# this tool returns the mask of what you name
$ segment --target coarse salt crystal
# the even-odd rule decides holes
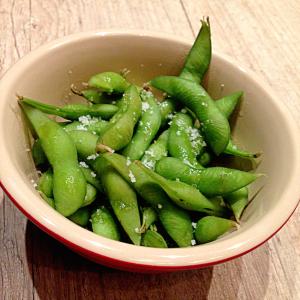
[[[192,222],[192,227],[195,228],[196,228],[197,224],[198,223]]]
[[[87,157],[87,160],[94,160],[100,155],[97,153],[95,154],[93,154]]]
[[[192,239],[194,240],[191,240],[191,245],[194,246],[196,245],[196,240]]]
[[[79,165],[84,168],[89,168],[87,164],[83,161],[82,161],[78,163],[80,164]]]
[[[130,179],[131,182],[134,183],[136,182],[136,179],[134,175],[131,170],[130,170],[128,175]]]
[[[160,204],[157,205],[158,209],[162,209],[163,206]]]
[[[95,178],[96,176],[96,172],[95,174],[92,170],[91,172],[91,176]]]
[[[150,107],[149,103],[145,102],[142,102],[142,110],[143,112],[147,111]]]

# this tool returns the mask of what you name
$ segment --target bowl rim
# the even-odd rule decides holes
[[[113,241],[96,235],[78,226],[62,216],[45,203],[41,202],[37,210],[30,202],[26,202],[26,198],[30,193],[24,194],[17,188],[12,178],[18,173],[10,168],[9,153],[5,149],[4,142],[0,147],[0,154],[8,154],[0,160],[0,184],[5,192],[16,206],[34,223],[43,230],[66,245],[89,257],[109,264],[127,269],[138,267],[154,270],[176,270],[204,267],[226,261],[248,253],[262,244],[279,231],[289,219],[299,204],[300,188],[297,181],[300,176],[300,144],[297,140],[299,136],[299,129],[293,116],[282,102],[276,98],[267,84],[256,79],[257,75],[253,72],[236,64],[228,57],[214,52],[213,56],[236,69],[238,69],[270,96],[272,102],[280,112],[291,137],[292,149],[296,159],[291,167],[290,180],[285,197],[289,202],[278,204],[264,219],[265,226],[262,231],[257,229],[260,222],[252,226],[258,233],[255,237],[250,237],[243,233],[231,239],[218,240],[218,247],[216,247],[214,242],[199,246],[188,248],[178,248],[160,249],[143,247],[141,252],[139,246]],[[109,36],[137,37],[143,37],[174,42],[191,48],[192,42],[174,35],[149,31],[131,30],[114,30],[90,31],[69,35],[50,42],[34,50],[22,58],[3,75],[0,82],[0,90],[5,90],[5,86],[12,85],[16,74],[56,48],[64,47],[73,42]],[[63,229],[53,222],[52,218],[65,225]],[[4,103],[0,102],[0,121],[3,113],[1,107]],[[65,226],[77,234],[65,232]],[[31,192],[31,196],[36,198],[40,196]],[[0,127],[0,140],[2,132]],[[216,248],[220,248],[217,252]]]

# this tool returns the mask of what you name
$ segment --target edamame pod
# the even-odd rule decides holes
[[[95,201],[97,195],[97,191],[95,187],[93,185],[89,184],[87,184],[87,188],[86,193],[83,204],[82,203],[82,207],[88,206],[89,205]]]
[[[90,220],[91,222],[93,232],[99,235],[110,239],[119,241],[120,239],[120,235],[116,224],[110,212],[103,206],[94,211],[92,215]]]
[[[187,247],[191,245],[191,241],[193,238],[193,233],[190,216],[185,211],[170,203],[166,194],[152,178],[145,173],[141,167],[136,164],[132,163],[128,165],[125,157],[115,153],[106,153],[101,156],[111,163],[111,164],[128,183],[132,185],[139,195],[150,205],[155,209],[164,228],[169,235],[176,243],[180,247]]]
[[[258,178],[263,174],[256,174],[228,168],[220,167],[213,167],[200,170],[192,168],[175,158],[166,157],[157,162],[156,167],[156,172],[162,176],[171,180],[178,180],[194,186],[202,193],[207,196],[224,195],[235,191],[249,184]]]
[[[87,131],[74,130],[67,133],[70,137],[75,146],[79,156],[84,159],[90,160],[94,160],[95,158],[99,156],[96,152],[96,147],[98,139],[98,136],[91,133]]]
[[[230,138],[230,129],[228,121],[218,108],[215,103],[210,97],[203,87],[192,81],[173,76],[160,76],[151,80],[151,85],[167,93],[172,97],[178,100],[194,112],[202,124],[201,128],[204,135],[205,140],[210,146],[217,156],[225,150]]]
[[[147,150],[146,150],[144,155],[141,160],[143,164],[147,167],[154,170],[156,162],[162,158],[162,157],[166,157],[168,153],[167,148],[169,132],[169,130],[166,130],[161,134],[155,142],[151,144]]]
[[[79,209],[82,206],[86,192],[86,181],[78,165],[76,149],[73,142],[63,128],[49,118],[38,110],[20,101],[19,102],[23,110],[41,141],[42,147],[52,167],[53,173],[53,191],[55,206],[56,210],[65,216],[69,216]]]
[[[184,66],[180,74],[180,77],[189,80],[199,83],[201,82],[209,66],[211,59],[211,37],[209,20],[208,18],[205,20],[201,20],[201,28],[195,41],[185,61]]]
[[[149,169],[141,165],[145,173],[153,179],[166,193],[174,203],[183,208],[187,210],[202,212],[206,213],[210,215],[223,215],[227,212],[223,207],[216,204],[210,201],[203,195],[194,187],[190,185],[183,182],[178,181],[174,181],[168,180]]]
[[[143,208],[142,213],[142,225],[140,231],[142,233],[143,233],[148,230],[148,229],[152,224],[158,220],[158,217],[156,212],[153,208],[149,207],[145,207],[147,208]]]
[[[240,99],[243,94],[242,90],[237,92],[233,93],[217,100],[215,102],[220,111],[222,112],[224,116],[228,119],[231,115]]]
[[[161,127],[165,126],[168,121],[170,121],[171,116],[172,118],[172,114],[175,110],[176,106],[175,100],[169,98],[159,103],[159,107],[161,116]]]
[[[81,171],[82,171],[85,178],[87,182],[88,183],[95,187],[98,191],[103,192],[103,188],[101,183],[96,176],[96,173],[93,172],[85,162],[81,162],[79,163],[80,167]]]
[[[156,135],[160,127],[161,123],[161,117],[159,107],[152,93],[148,91],[143,90],[141,93],[142,103],[142,114],[136,130],[129,144],[123,150],[122,154],[132,160],[137,160],[141,158],[148,147]]]
[[[83,208],[78,209],[75,213],[68,217],[70,220],[78,225],[83,226],[81,227],[86,227],[88,225],[89,217],[90,217],[89,210],[87,207],[83,207]]]
[[[44,103],[39,102],[28,98],[20,97],[23,102],[45,113],[54,115],[62,117],[66,119],[72,120],[76,120],[82,116],[89,115],[93,117],[101,117],[105,119],[109,119],[118,111],[118,107],[114,105],[110,104],[96,104],[92,105],[76,104],[70,104],[60,107]]]
[[[38,139],[34,141],[32,148],[32,155],[34,162],[36,166],[39,166],[47,164],[48,161],[46,156],[42,148],[40,139]]]
[[[161,236],[158,232],[150,230],[147,230],[143,236],[142,243],[142,245],[146,247],[163,248],[168,248],[167,244],[162,235]]]
[[[94,75],[89,79],[88,84],[91,87],[99,89],[107,93],[122,93],[128,88],[130,84],[126,81],[126,79],[119,74],[114,72],[105,72]]]
[[[53,174],[51,169],[48,170],[42,174],[38,181],[37,188],[37,190],[41,191],[43,193],[49,198],[53,198]]]
[[[123,148],[128,145],[132,138],[135,125],[141,114],[141,110],[142,106],[141,101],[138,90],[135,86],[132,85],[127,88],[125,92],[122,100],[124,104],[120,108],[121,112],[116,117],[111,119],[107,128],[100,136],[98,141],[97,148],[98,151],[103,152],[107,151],[107,148],[110,148],[115,151],[119,150]]]
[[[181,160],[185,163],[195,168],[201,169],[203,168],[197,160],[195,150],[193,149],[189,134],[192,128],[192,119],[188,115],[181,113],[177,113],[173,119],[172,118],[172,123],[169,130],[168,147],[168,151],[170,155]]]
[[[249,188],[245,187],[229,194],[224,195],[224,198],[226,202],[230,207],[234,214],[236,220],[239,222],[242,214],[249,201],[248,196],[248,189]]]
[[[258,158],[260,155],[260,153],[251,153],[247,151],[239,149],[235,144],[233,144],[232,140],[229,140],[229,142],[224,152],[224,153],[245,158]]]
[[[201,244],[210,242],[215,240],[220,236],[232,229],[236,227],[237,227],[237,225],[234,221],[218,217],[212,216],[206,216],[198,221],[197,224],[195,231],[195,237],[197,241],[197,242]]]
[[[64,126],[64,130],[67,132],[74,130],[86,131],[99,135],[105,130],[108,124],[108,122],[107,121],[96,118],[92,118],[88,115],[89,116],[83,116],[78,119],[82,121],[74,121]]]
[[[141,225],[139,211],[136,194],[134,190],[131,187],[119,174],[110,164],[108,161],[100,157],[93,164],[94,169],[101,178],[101,181],[108,197],[111,206],[116,216],[120,223],[132,242],[136,245],[140,245],[141,239],[141,235],[139,231]]]

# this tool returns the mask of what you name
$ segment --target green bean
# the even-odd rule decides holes
[[[96,104],[92,105],[76,104],[70,104],[60,107],[44,103],[39,102],[28,98],[21,97],[22,101],[27,104],[35,108],[36,108],[45,113],[54,115],[62,117],[66,119],[73,120],[77,120],[80,116],[88,115],[94,117],[101,117],[105,119],[109,119],[118,111],[118,107],[114,105],[110,104]]]
[[[43,150],[41,145],[41,141],[38,139],[34,141],[32,148],[32,155],[34,162],[36,166],[39,166],[47,164],[47,158]]]
[[[205,167],[211,162],[211,154],[209,152],[205,151],[200,157],[198,160],[201,165]]]
[[[193,149],[189,134],[192,129],[192,119],[188,115],[181,113],[177,113],[173,119],[169,130],[168,147],[168,151],[170,155],[181,160],[185,163],[195,168],[201,169],[203,168],[197,160],[195,150]],[[198,133],[197,129],[196,130]]]
[[[95,187],[98,191],[103,192],[103,188],[101,183],[96,177],[96,173],[93,172],[85,162],[79,162],[80,168],[87,182],[88,183]]]
[[[169,120],[170,122],[170,117],[172,117],[172,113],[175,111],[176,105],[175,101],[172,99],[169,98],[159,103],[159,107],[161,116],[161,127],[164,127]]]
[[[167,130],[162,133],[154,143],[152,143],[146,151],[141,160],[143,164],[147,167],[154,170],[156,162],[162,158],[163,157],[167,156],[168,152],[167,151],[168,138],[169,134],[169,130]]]
[[[158,232],[150,230],[147,230],[143,236],[142,243],[142,245],[146,247],[163,248],[168,248],[167,244],[162,235],[161,236]]]
[[[136,160],[141,158],[146,150],[149,146],[156,135],[160,127],[161,123],[161,117],[159,107],[152,93],[147,91],[141,91],[142,105],[142,114],[136,130],[130,142],[124,149],[122,152],[122,154],[132,160]]]
[[[230,207],[233,212],[234,215],[236,220],[239,222],[242,214],[249,201],[248,198],[248,190],[247,186],[229,194],[224,195],[224,198],[226,202]]]
[[[228,121],[218,108],[215,103],[201,86],[191,81],[172,76],[159,76],[152,80],[151,79],[151,84],[155,87],[168,93],[172,97],[177,99],[194,112],[202,124],[201,128],[204,135],[205,140],[210,146],[214,152],[214,153],[218,155],[224,151],[228,143],[230,136],[230,129]]]
[[[99,89],[102,91],[109,93],[122,93],[128,88],[130,84],[126,81],[126,79],[119,74],[114,72],[104,72],[95,75],[90,78],[88,82],[89,86],[95,88]]]
[[[201,20],[202,25],[197,37],[185,61],[184,66],[180,74],[180,77],[200,83],[202,80],[209,66],[211,59],[211,39],[209,19],[204,20]]]
[[[237,91],[239,92],[236,92],[219,99],[215,101],[217,106],[219,109],[227,119],[230,117],[240,99],[243,94],[243,92],[241,91]]]
[[[53,191],[55,206],[56,210],[65,216],[69,216],[79,209],[83,203],[86,192],[86,181],[78,165],[76,149],[73,142],[65,131],[55,122],[49,119],[48,117],[38,110],[20,101],[19,102],[23,110],[41,141],[42,147],[52,167],[53,173]]]
[[[49,198],[53,198],[53,174],[51,169],[48,170],[42,174],[38,181],[37,190],[41,191],[42,192]]]
[[[166,193],[175,204],[187,210],[202,212],[212,215],[222,215],[226,212],[222,206],[216,205],[210,201],[203,195],[194,187],[190,185],[183,182],[178,181],[174,181],[168,180],[151,170],[141,165],[141,166],[145,173],[153,179]]]
[[[89,210],[87,207],[83,207],[83,208],[78,209],[75,213],[68,217],[70,220],[78,225],[83,226],[81,227],[86,227],[88,224],[89,219],[90,215]]]
[[[132,185],[139,195],[150,205],[155,209],[162,224],[166,231],[179,247],[186,247],[191,245],[191,241],[193,237],[191,222],[189,215],[184,211],[171,203],[165,193],[150,176],[147,175],[141,167],[134,163],[128,164],[126,158],[115,153],[111,154],[107,153],[102,155],[102,157],[109,161],[111,164],[130,185]]]
[[[140,245],[141,239],[141,235],[139,231],[141,225],[139,211],[136,194],[134,190],[131,187],[106,160],[100,157],[93,164],[94,169],[100,177],[110,203],[115,214],[120,223],[132,242],[136,245]]]
[[[158,220],[158,217],[156,211],[151,207],[147,207],[142,210],[142,225],[140,231],[142,233],[143,233],[148,230],[148,229],[152,224]]]
[[[90,220],[92,225],[92,229],[95,234],[96,232],[96,234],[110,239],[119,241],[120,240],[120,236],[118,228],[110,212],[103,206],[94,211],[92,215]]]
[[[108,147],[116,151],[121,149],[128,145],[132,138],[135,125],[140,116],[142,106],[140,97],[137,88],[131,84],[126,90],[123,97],[123,103],[120,108],[120,114],[110,120],[106,130],[100,135],[97,146],[97,151],[107,151]]]
[[[207,196],[211,196],[222,195],[233,192],[249,184],[258,178],[263,174],[256,174],[233,169],[221,167],[213,167],[200,170],[192,168],[183,163],[177,159],[168,157],[166,158],[162,158],[156,165],[156,172],[166,178],[173,180],[179,179],[181,181],[194,186],[202,193]]]
[[[95,134],[99,135],[105,130],[108,125],[107,121],[96,118],[93,118],[88,115],[89,116],[84,116],[79,118],[80,121],[74,121],[64,126],[65,131],[68,132],[74,130],[88,131]]]
[[[198,221],[197,224],[195,231],[195,237],[198,243],[202,244],[203,243],[207,243],[215,240],[220,236],[232,229],[236,228],[237,224],[233,221],[226,219],[218,217],[212,216],[206,216]]]

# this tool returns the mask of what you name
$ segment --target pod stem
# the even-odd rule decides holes
[[[76,88],[74,84],[71,84],[70,89],[74,94],[79,96],[83,96],[82,92]]]
[[[114,153],[114,150],[108,146],[103,144],[97,144],[96,147],[96,152],[104,153],[108,152],[110,153]]]

